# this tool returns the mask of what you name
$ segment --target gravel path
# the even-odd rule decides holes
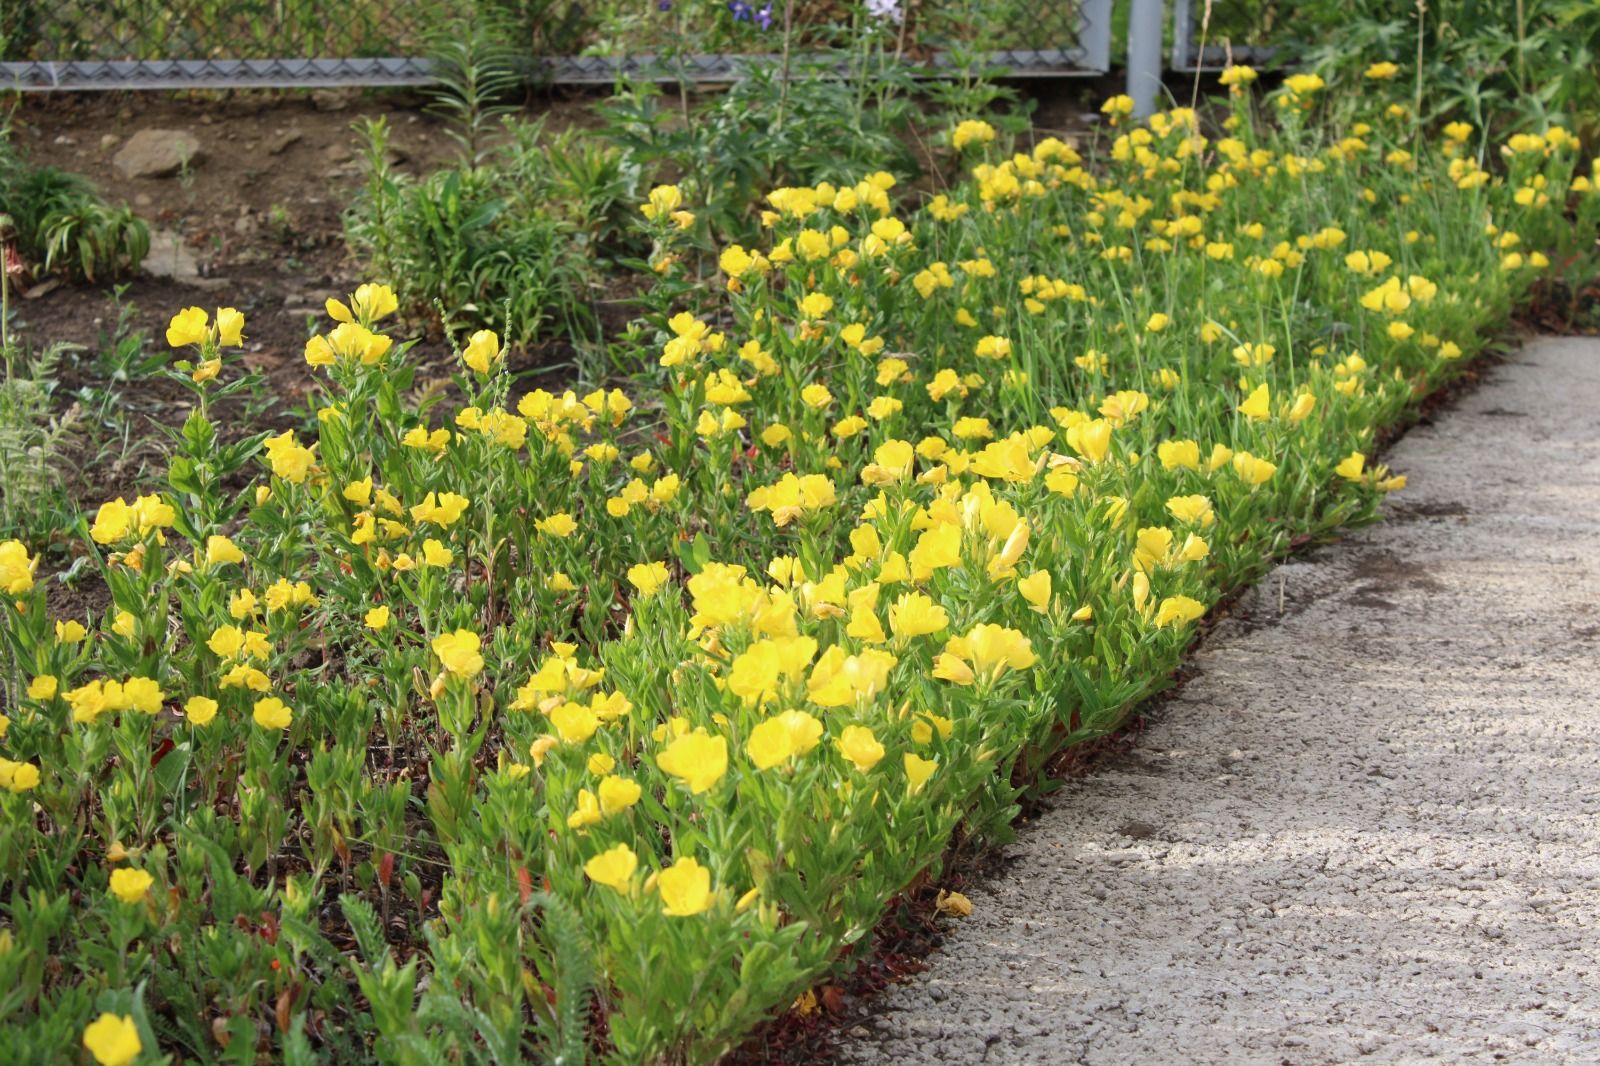
[[[885,994],[840,1054],[854,1063],[1071,1063],[1600,1062],[1600,341],[1552,338],[1533,343],[1435,424],[1416,428],[1387,457],[1412,486],[1391,499],[1386,522],[1282,566],[1244,598],[1193,659],[1199,675],[1169,701],[1132,754],[1064,789],[1059,803],[1025,831],[1002,875],[971,895],[976,912],[953,929],[926,972]]]

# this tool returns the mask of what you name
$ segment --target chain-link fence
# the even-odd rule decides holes
[[[1270,60],[1274,50],[1270,43],[1287,14],[1276,0],[1173,0],[1173,44],[1170,67],[1182,72],[1219,70],[1231,63],[1256,64]]]
[[[250,87],[420,83],[428,80],[428,56],[437,41],[488,20],[505,43],[529,59],[533,76],[562,83],[606,83],[622,76],[723,80],[737,75],[741,66],[785,47],[801,52],[837,47],[871,27],[884,47],[929,71],[952,64],[954,55],[974,55],[1023,75],[1067,75],[1104,72],[1110,66],[1111,0],[993,0],[864,0],[636,0],[284,0],[4,0],[0,5],[0,86],[24,89]]]

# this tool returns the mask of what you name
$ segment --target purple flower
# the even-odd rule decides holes
[[[761,30],[765,31],[769,29],[773,20],[772,5],[768,3],[754,13],[754,20]]]
[[[866,0],[865,7],[869,16],[879,20],[888,20],[899,24],[903,16],[897,0]]]
[[[735,21],[750,21],[753,14],[752,8],[746,0],[729,0],[727,7]]]
[[[658,0],[657,6],[658,11],[664,13],[670,12],[672,8],[672,0]]]

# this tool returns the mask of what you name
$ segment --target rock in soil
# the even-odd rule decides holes
[[[122,177],[130,179],[158,179],[174,176],[186,167],[191,169],[203,162],[205,155],[198,138],[186,130],[152,129],[140,129],[113,157],[113,164]]]

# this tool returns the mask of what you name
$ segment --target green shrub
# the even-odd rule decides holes
[[[10,217],[17,252],[35,274],[58,272],[72,280],[103,281],[134,275],[149,250],[148,227],[125,205],[111,206],[97,194],[85,179],[53,167],[34,168],[27,163],[10,143],[8,127],[0,123],[0,203]]]
[[[527,182],[530,156],[538,156],[536,127],[514,132],[509,142],[491,150],[481,166],[464,161],[415,180],[395,170],[384,158],[388,135],[387,124],[380,120],[364,125],[369,179],[345,218],[346,236],[355,254],[371,263],[375,276],[393,285],[406,312],[429,319],[451,335],[482,326],[503,327],[509,341],[523,345],[551,335],[584,336],[593,327],[588,292],[592,269],[581,253],[574,225],[551,208],[545,196],[546,181]]]

